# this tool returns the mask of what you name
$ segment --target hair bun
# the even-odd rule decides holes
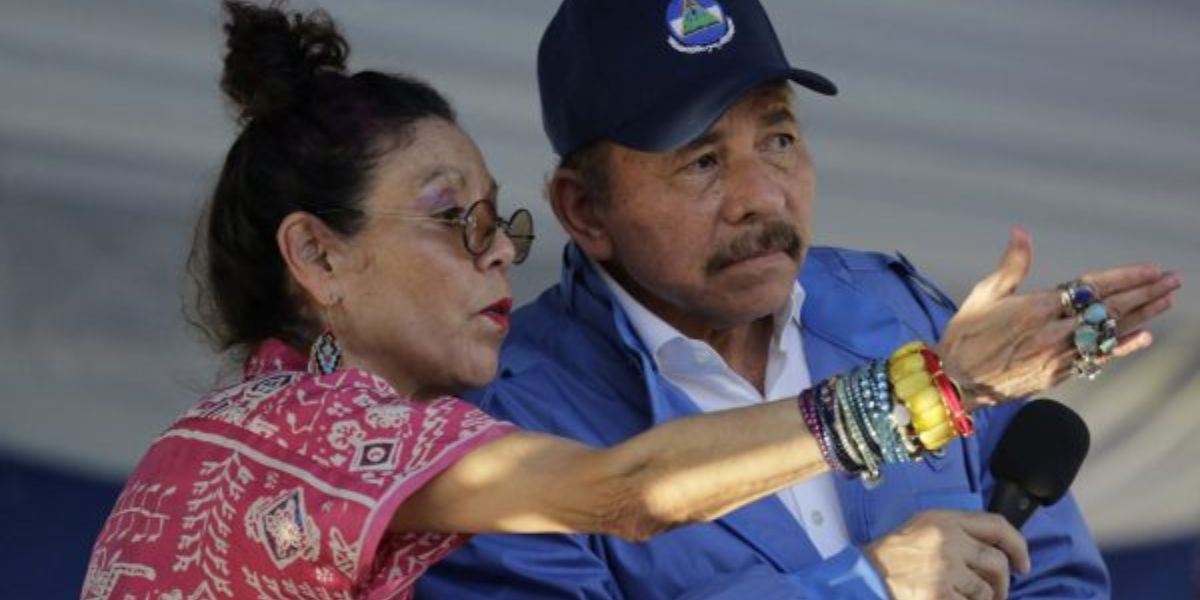
[[[282,3],[278,2],[262,7],[238,1],[226,0],[224,6],[229,19],[224,28],[227,44],[221,87],[227,96],[238,108],[238,118],[241,123],[289,109],[322,72],[345,74],[349,47],[328,15],[321,10],[305,14],[286,12]]]

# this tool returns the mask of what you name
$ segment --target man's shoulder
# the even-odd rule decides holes
[[[956,304],[945,292],[923,273],[902,253],[859,250],[839,247],[813,246],[809,251],[801,281],[807,288],[811,285],[818,286],[831,278],[841,281],[866,293],[889,296],[899,292],[931,302],[952,313],[957,310]]]
[[[809,248],[806,260],[806,269],[815,268],[833,274],[840,274],[849,277],[864,273],[877,272],[895,273],[897,267],[909,263],[900,253],[894,253],[829,246],[814,246]]]

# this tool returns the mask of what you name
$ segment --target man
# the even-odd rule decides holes
[[[997,271],[982,281],[959,311],[901,257],[809,246],[813,175],[785,79],[826,95],[837,90],[825,77],[789,67],[762,7],[754,0],[565,0],[544,35],[538,57],[545,129],[562,161],[548,185],[556,216],[570,235],[560,284],[517,313],[498,381],[474,398],[483,409],[523,426],[606,446],[678,416],[796,395],[813,383],[889,353],[912,338],[936,342],[949,368],[985,404],[1048,388],[1062,380],[1071,366],[1073,321],[1060,316],[1059,293],[1014,294],[1031,261],[1028,236],[1018,230]],[[682,527],[641,544],[588,535],[479,536],[418,583],[418,598],[689,598],[970,597],[1106,597],[1108,576],[1072,499],[1039,510],[1019,534],[996,516],[979,513],[993,485],[985,464],[1018,402],[976,412],[977,436],[954,442],[943,454],[915,463],[888,467],[876,487],[831,475],[816,477],[710,523]],[[1149,266],[1107,270],[1087,279],[1122,321],[1117,357],[1149,345],[1136,326],[1166,309],[1178,280]],[[1023,535],[1028,548],[1005,542]]]

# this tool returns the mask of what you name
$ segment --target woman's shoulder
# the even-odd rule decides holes
[[[275,453],[297,454],[328,469],[356,472],[418,469],[420,461],[404,461],[405,457],[425,456],[504,425],[456,396],[418,401],[400,396],[383,378],[361,369],[346,369],[323,375],[288,370],[270,372],[220,390],[202,399],[182,416],[163,437],[180,436],[199,431],[240,440]]]
[[[120,591],[144,591],[157,585],[154,574],[171,574],[172,585],[209,586],[235,597],[250,597],[263,586],[286,581],[346,593],[376,575],[370,568],[380,557],[399,560],[408,555],[381,544],[396,506],[438,472],[471,449],[511,429],[454,397],[418,402],[399,397],[383,379],[362,370],[348,369],[327,375],[284,369],[260,373],[206,396],[156,440],[133,473],[97,541],[88,575],[89,589],[102,589],[118,569],[134,568],[146,578],[127,577],[120,582]],[[444,535],[431,537],[445,553],[461,541],[461,537]]]

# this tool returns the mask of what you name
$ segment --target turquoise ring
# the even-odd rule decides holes
[[[1102,371],[1101,359],[1112,354],[1118,343],[1116,319],[1110,316],[1106,306],[1102,302],[1093,301],[1081,310],[1076,311],[1079,324],[1073,334],[1073,343],[1078,355],[1073,364],[1074,373],[1078,376],[1090,380],[1095,379]]]

